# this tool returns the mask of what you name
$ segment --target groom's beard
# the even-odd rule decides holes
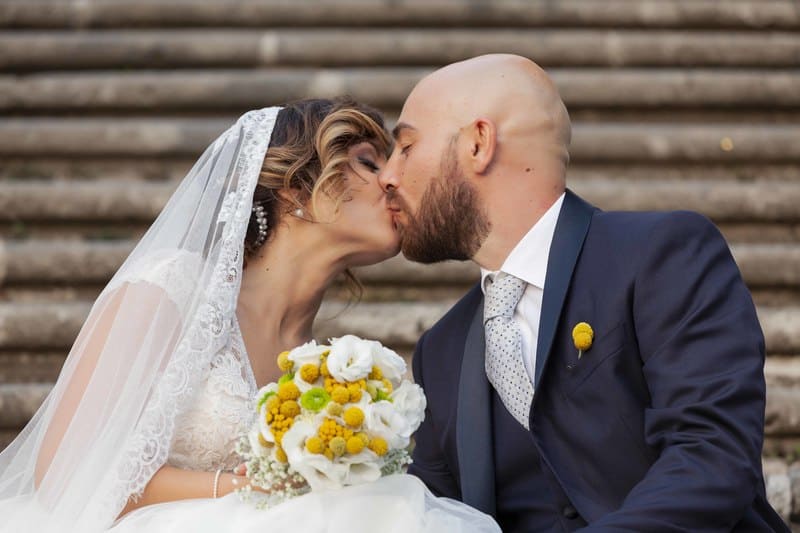
[[[477,192],[473,186],[464,178],[456,158],[455,149],[453,143],[442,161],[440,177],[431,181],[421,199],[418,212],[413,215],[398,196],[395,201],[400,200],[409,222],[401,228],[401,250],[408,259],[422,263],[433,263],[448,260],[467,260],[473,257],[478,251],[489,232],[490,226],[487,216],[481,208]]]

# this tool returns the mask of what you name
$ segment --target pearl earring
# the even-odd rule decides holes
[[[302,218],[304,217],[304,213],[303,209],[300,208],[296,208],[294,212],[294,216],[298,218]]]

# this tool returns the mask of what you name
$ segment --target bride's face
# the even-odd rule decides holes
[[[334,234],[330,236],[337,241],[345,243],[353,250],[348,259],[348,266],[359,266],[377,263],[393,256],[399,252],[400,238],[394,224],[391,211],[387,207],[385,194],[378,182],[377,175],[386,163],[386,157],[368,142],[362,142],[349,148],[348,153],[349,164],[344,168],[344,195],[336,210],[332,201],[320,207],[325,211],[337,210],[330,218],[321,217],[333,221],[327,228]]]

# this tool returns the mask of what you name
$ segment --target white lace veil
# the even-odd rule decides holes
[[[90,533],[110,527],[131,496],[140,494],[155,472],[166,462],[177,416],[187,408],[197,387],[207,375],[212,357],[226,342],[235,311],[243,264],[244,241],[251,212],[254,191],[279,109],[273,107],[246,113],[207,149],[179,186],[160,215],[96,301],[71,350],[53,390],[16,440],[0,454],[0,531],[77,531]]]

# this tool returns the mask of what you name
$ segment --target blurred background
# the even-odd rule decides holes
[[[764,461],[770,501],[785,518],[800,521],[800,45],[800,2],[791,0],[203,0],[1,0],[0,5],[0,448],[6,445],[27,421],[51,386],[91,304],[205,146],[244,111],[294,99],[347,94],[383,109],[392,124],[415,81],[438,66],[485,52],[512,52],[532,58],[552,74],[570,110],[574,127],[569,187],[603,209],[692,209],[706,214],[721,228],[753,294],[767,341],[768,407]],[[409,356],[417,339],[477,278],[477,269],[467,263],[420,267],[397,258],[359,273],[366,287],[362,302],[340,313],[348,298],[344,289],[332,293],[316,329],[319,337],[344,332],[377,338]]]

